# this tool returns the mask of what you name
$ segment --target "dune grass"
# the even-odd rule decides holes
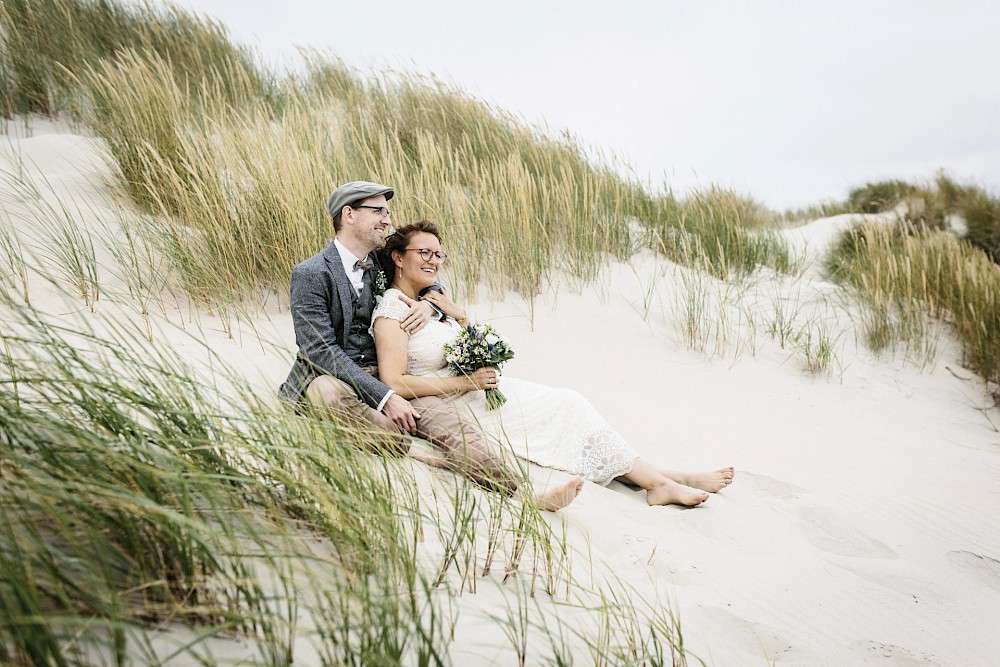
[[[189,82],[197,87],[207,74],[214,73],[215,94],[231,102],[238,102],[246,92],[246,83],[259,94],[269,94],[272,79],[257,63],[254,53],[232,44],[224,27],[219,23],[169,5],[157,6],[147,3],[124,3],[101,0],[5,0],[0,7],[0,61],[4,74],[0,97],[0,115],[9,118],[14,114],[40,113],[46,115],[76,110],[80,102],[77,77],[90,66],[115,58],[120,50],[132,49],[159,54],[170,66],[176,81],[184,88]]]
[[[921,366],[932,366],[939,357],[941,337],[947,329],[960,341],[965,364],[985,379],[996,382],[1000,377],[1000,269],[1000,201],[978,185],[959,183],[942,171],[929,183],[917,183],[896,179],[868,183],[852,189],[843,202],[833,202],[788,216],[894,212],[894,221],[867,220],[842,234],[826,256],[824,269],[831,278],[850,289],[861,302],[860,325],[865,343],[876,352],[900,350]],[[815,347],[810,343],[807,357],[814,357]]]
[[[661,210],[650,230],[655,236],[654,247],[675,261],[704,270],[721,279],[726,280],[750,273],[764,265],[783,273],[797,272],[797,262],[783,242],[773,231],[778,219],[773,213],[752,199],[714,185],[702,190],[693,192],[688,197]]]
[[[498,295],[510,289],[533,297],[554,270],[591,281],[608,258],[626,258],[644,243],[684,263],[708,255],[715,272],[751,271],[761,263],[784,269],[789,264],[775,240],[754,229],[765,212],[760,206],[715,188],[679,200],[669,193],[654,195],[613,159],[597,164],[572,136],[553,137],[430,76],[389,72],[367,79],[330,57],[307,52],[305,73],[277,77],[254,64],[253,54],[230,44],[221,25],[179,10],[65,0],[12,3],[2,16],[7,58],[0,62],[11,82],[7,111],[70,112],[108,142],[128,195],[162,222],[154,234],[179,272],[185,290],[198,301],[227,309],[272,290],[284,295],[291,267],[326,244],[332,232],[322,203],[335,184],[359,178],[391,183],[400,194],[393,207],[396,222],[432,218],[443,226],[454,261],[450,274],[459,292],[472,296],[481,285]],[[60,25],[53,35],[39,26]]]
[[[946,323],[960,341],[965,363],[987,380],[1000,382],[1000,268],[979,250],[945,232],[932,230],[909,223],[886,225],[868,222],[844,233],[831,251],[826,264],[827,271],[836,280],[854,289],[866,307],[863,325],[867,342],[875,351],[902,343],[923,360],[934,353],[935,329],[928,318],[932,317]]]
[[[167,621],[207,625],[215,635],[228,628],[256,635],[261,653],[278,651],[275,638],[290,632],[291,621],[271,606],[282,585],[305,589],[306,565],[324,570],[324,581],[363,571],[396,572],[410,546],[399,542],[399,492],[345,441],[362,437],[269,411],[261,404],[222,407],[224,399],[168,354],[131,340],[129,330],[105,337],[51,323],[30,309],[4,302],[6,362],[2,369],[2,502],[6,518],[0,588],[6,604],[0,631],[0,652],[38,664],[58,664],[76,654],[109,651],[118,658],[128,652],[126,634]],[[309,533],[325,537],[329,555],[310,554]]]
[[[503,562],[502,579],[515,595],[588,595],[568,577],[566,534],[555,532],[532,505],[476,489],[461,481],[438,498],[442,506],[427,514],[405,465],[367,452],[380,436],[332,422],[295,416],[248,393],[221,392],[229,371],[214,363],[218,377],[207,377],[146,340],[136,328],[99,332],[55,322],[5,297],[1,305],[6,319],[0,363],[0,500],[5,520],[0,532],[0,660],[22,664],[155,664],[181,654],[198,663],[213,664],[221,641],[240,638],[242,664],[291,664],[298,655],[319,655],[322,664],[450,664],[449,647],[457,618],[448,599],[475,592],[480,577],[502,586],[500,572],[489,573],[490,561]],[[440,561],[421,556],[428,523],[441,535]],[[178,649],[159,639],[187,627],[195,633]],[[594,605],[581,618],[600,625],[605,610]],[[670,635],[653,642],[658,652],[676,651]],[[543,632],[533,640],[545,645],[549,640]]]
[[[979,185],[958,182],[942,170],[930,182],[910,182],[898,179],[872,182],[851,189],[844,201],[827,202],[818,206],[784,214],[787,219],[810,219],[843,213],[860,213],[871,214],[898,210],[904,220],[930,229],[947,230],[986,253],[996,263],[1000,263],[1000,199]]]

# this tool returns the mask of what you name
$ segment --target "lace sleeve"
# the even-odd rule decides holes
[[[372,324],[378,317],[384,317],[395,320],[400,320],[410,308],[403,301],[398,298],[400,291],[393,289],[389,289],[383,296],[380,303],[375,308],[372,315]]]

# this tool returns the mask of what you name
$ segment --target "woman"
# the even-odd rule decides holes
[[[579,393],[505,377],[501,388],[509,401],[496,410],[487,410],[484,389],[499,388],[499,374],[495,368],[484,368],[467,375],[457,375],[445,363],[444,344],[453,340],[466,322],[466,312],[442,292],[428,291],[426,298],[448,316],[442,321],[433,321],[411,337],[397,325],[407,307],[400,296],[416,299],[421,290],[433,284],[445,256],[441,251],[440,234],[435,224],[423,220],[403,227],[388,237],[381,256],[384,269],[392,274],[387,281],[390,285],[373,315],[373,330],[379,362],[380,379],[406,399],[432,395],[446,395],[477,420],[482,430],[493,442],[509,448],[517,455],[542,466],[563,470],[602,485],[618,478],[646,489],[648,505],[676,504],[694,506],[705,502],[710,494],[732,483],[734,472],[732,467],[704,473],[681,473],[658,469],[638,456]]]

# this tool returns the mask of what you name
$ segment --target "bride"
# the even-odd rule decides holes
[[[562,470],[602,485],[617,478],[646,489],[648,505],[699,505],[733,481],[733,467],[703,473],[686,473],[659,469],[642,459],[581,395],[572,390],[554,388],[505,376],[501,382],[496,368],[485,368],[460,376],[445,363],[444,345],[454,340],[466,321],[466,312],[443,292],[428,291],[424,297],[446,314],[411,336],[397,325],[421,290],[432,285],[446,256],[441,250],[439,229],[432,222],[420,221],[404,226],[388,237],[380,259],[390,285],[373,314],[373,332],[376,345],[380,379],[406,399],[443,394],[479,426],[493,445],[541,466]],[[502,407],[488,411],[483,390],[500,387],[508,399]]]

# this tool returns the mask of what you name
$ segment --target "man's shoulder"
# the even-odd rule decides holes
[[[320,272],[329,272],[329,258],[332,245],[325,248],[314,255],[304,260],[293,268],[293,274],[306,274]]]

